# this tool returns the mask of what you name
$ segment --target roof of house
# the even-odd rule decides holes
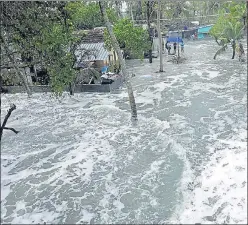
[[[84,43],[79,45],[75,53],[78,59],[78,61],[85,61],[102,60],[107,60],[109,55],[109,54],[108,50],[104,47],[104,43],[103,42],[101,43]]]
[[[80,63],[84,61],[86,62],[96,60],[107,60],[109,55],[109,51],[105,48],[104,43],[104,28],[99,28],[92,30],[86,31],[86,36],[82,37],[81,42],[82,44],[79,45],[75,53],[77,57],[77,64],[80,68],[81,67]]]
[[[97,29],[93,30],[89,30],[85,37],[82,38],[82,42],[85,43],[100,43],[104,42],[104,31],[101,29]]]

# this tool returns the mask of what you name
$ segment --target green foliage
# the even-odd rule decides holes
[[[76,71],[73,67],[76,60],[74,54],[70,50],[70,43],[76,42],[77,38],[72,35],[73,27],[65,27],[64,25],[56,23],[58,24],[53,24],[49,27],[42,30],[42,34],[39,38],[39,42],[36,43],[40,45],[40,50],[44,54],[46,58],[46,62],[45,64],[47,69],[50,76],[51,85],[53,89],[56,93],[61,94],[65,87],[66,86],[75,79],[76,75]]]
[[[99,27],[104,26],[104,24],[100,11],[99,4],[94,2],[90,3],[80,2],[70,2],[66,4],[66,9],[69,13],[73,23],[79,29],[92,29],[95,27]],[[115,12],[112,8],[110,8],[106,10],[110,21],[112,22],[116,22],[117,20],[117,16]]]
[[[244,18],[245,12],[245,4],[243,3],[235,3],[231,2],[233,3],[227,3],[223,9],[219,11],[219,16],[217,21],[210,31],[210,35],[215,39],[218,44],[222,46],[216,53],[214,57],[215,60],[217,56],[218,55],[224,52],[227,47],[227,44],[231,42],[232,40],[232,44],[233,54],[232,59],[233,59],[235,55],[235,51],[236,41],[240,40],[242,37],[243,26],[243,22],[242,19]],[[225,13],[228,12],[228,14]]]
[[[145,51],[149,50],[150,44],[149,39],[148,41],[149,36],[147,30],[145,30],[141,27],[135,26],[134,25],[131,20],[127,19],[122,19],[115,23],[114,26],[113,31],[121,47],[122,46],[126,46],[123,48],[126,52],[130,52],[133,57],[137,57],[138,58],[143,59]],[[108,49],[112,49],[110,38],[108,33],[105,29],[104,36],[105,44]]]
[[[12,49],[18,52],[18,56],[22,56],[23,60],[26,64],[39,66],[47,70],[50,80],[50,84],[56,94],[61,94],[65,87],[69,85],[75,78],[77,74],[77,70],[73,69],[76,59],[74,52],[77,45],[80,39],[73,35],[74,27],[69,14],[66,10],[64,3],[49,3],[47,6],[45,2],[18,3],[20,2],[6,5],[13,8],[16,4],[16,11],[18,8],[18,16],[15,20],[14,26],[8,28],[4,27],[3,28],[7,34],[5,38],[8,42]],[[27,59],[31,59],[28,64]],[[12,17],[16,15],[13,13]],[[6,18],[7,21],[10,18]]]
[[[234,41],[239,40],[242,36],[242,27],[243,29],[242,19],[244,15],[245,10],[245,6],[243,2],[238,4],[236,3],[232,3],[226,6],[227,8],[219,11],[219,15],[218,19],[215,24],[210,31],[210,35],[215,38],[218,44],[224,45],[230,42],[232,38]],[[226,14],[226,11],[230,12],[228,13],[230,14]]]
[[[227,10],[234,19],[241,19],[241,18],[246,16],[246,5],[245,3],[229,2],[228,4],[227,2],[225,6]]]

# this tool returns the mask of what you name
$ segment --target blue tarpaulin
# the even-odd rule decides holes
[[[179,42],[183,42],[182,38],[180,37],[168,37],[167,40],[169,42],[174,42],[178,43]]]

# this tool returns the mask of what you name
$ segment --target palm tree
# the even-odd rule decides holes
[[[221,46],[221,47],[215,54],[214,59],[216,59],[217,55],[222,54],[220,53],[224,52],[227,47],[227,44],[231,42],[232,46],[232,59],[236,58],[235,57],[236,47],[236,42],[242,38],[243,30],[243,26],[241,21],[237,20],[237,18],[235,14],[225,15],[225,12],[226,11],[222,10],[218,13],[220,13],[219,17],[215,25],[214,25],[210,31],[210,35],[213,36],[217,43],[217,44]]]
[[[241,26],[240,22],[233,23],[229,22],[228,22],[224,32],[225,32],[225,35],[228,40],[232,42],[232,49],[233,51],[232,58],[233,60],[235,56],[236,46],[236,42],[241,39],[242,35],[242,32],[243,28]]]

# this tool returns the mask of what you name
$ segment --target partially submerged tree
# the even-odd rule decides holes
[[[3,132],[3,130],[10,130],[14,132],[16,134],[20,132],[16,130],[13,128],[5,126],[7,125],[7,122],[9,118],[10,117],[12,112],[16,109],[16,105],[14,104],[12,104],[7,112],[6,116],[5,117],[1,126],[0,127],[0,143],[1,143]]]
[[[13,104],[12,104],[7,112],[6,116],[5,116],[2,124],[0,124],[0,146],[1,148],[1,143],[3,132],[3,130],[10,130],[17,134],[18,133],[20,132],[18,131],[13,128],[7,127],[7,122],[9,118],[10,117],[12,112],[16,109],[16,106]],[[3,91],[2,84],[2,80],[3,82],[1,75],[0,78],[0,116],[2,112],[1,103],[1,97],[3,96],[1,96],[4,90]]]
[[[130,77],[127,71],[125,62],[122,55],[121,50],[119,46],[118,42],[113,31],[112,25],[111,24],[108,18],[107,12],[106,11],[105,6],[103,1],[99,1],[99,4],[102,16],[106,25],[111,41],[112,45],[117,53],[121,67],[122,75],[127,88],[131,110],[131,117],[133,120],[137,120],[137,112],[135,100],[133,92],[132,87],[130,80]]]

